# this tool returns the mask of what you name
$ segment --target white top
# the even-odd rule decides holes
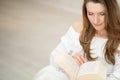
[[[100,61],[107,67],[108,71],[107,80],[120,80],[120,53],[119,53],[115,56],[116,60],[116,62],[114,66],[111,65],[107,63],[106,62],[104,58],[104,52],[105,54],[104,48],[107,41],[107,39],[98,37],[94,37],[92,40],[90,48],[91,50],[92,48],[91,52],[94,53],[90,56],[94,57],[98,57],[97,61],[98,60]],[[53,51],[50,56],[50,64],[56,66],[58,65],[53,62],[57,59],[56,58],[57,54],[61,52],[65,52],[66,53],[74,55],[72,54],[77,53],[78,53],[78,52],[83,55],[83,51],[82,47],[79,42],[79,39],[80,33],[76,32],[73,28],[72,26],[71,26],[64,36],[61,38],[61,41],[58,45]],[[119,52],[120,50],[120,45],[118,48]]]

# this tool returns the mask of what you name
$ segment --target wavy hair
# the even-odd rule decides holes
[[[116,0],[108,0],[110,1],[106,0],[84,0],[82,12],[83,18],[83,29],[81,34],[80,39],[79,39],[85,53],[86,58],[90,61],[93,60],[98,59],[96,58],[92,58],[91,55],[92,53],[90,51],[90,47],[91,41],[94,36],[96,31],[95,30],[92,26],[92,25],[89,20],[87,16],[87,13],[86,4],[89,2],[99,3],[103,5],[104,5],[106,11],[105,16],[105,28],[107,32],[108,41],[107,42],[104,49],[105,49],[105,58],[107,62],[114,65],[115,63],[115,54],[120,43],[120,9],[118,4]]]

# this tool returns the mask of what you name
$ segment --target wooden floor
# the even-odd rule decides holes
[[[49,64],[49,57],[50,53],[60,41],[60,37],[66,32],[68,28],[74,21],[79,19],[80,17],[80,15],[74,14],[66,11],[51,7],[43,5],[37,2],[32,2],[35,0],[0,0],[0,80],[32,80],[33,77],[40,69]]]

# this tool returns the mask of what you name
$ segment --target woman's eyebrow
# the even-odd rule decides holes
[[[97,13],[104,13],[106,11],[104,10],[101,11]],[[88,13],[94,13],[92,12],[87,10]]]

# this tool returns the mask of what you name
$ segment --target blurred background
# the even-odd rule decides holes
[[[32,79],[38,71],[49,64],[49,56],[52,51],[57,45],[60,41],[61,36],[63,36],[68,29],[71,24],[81,18],[81,9],[83,0],[0,0],[0,80],[32,80]],[[120,0],[117,1],[120,3]]]

